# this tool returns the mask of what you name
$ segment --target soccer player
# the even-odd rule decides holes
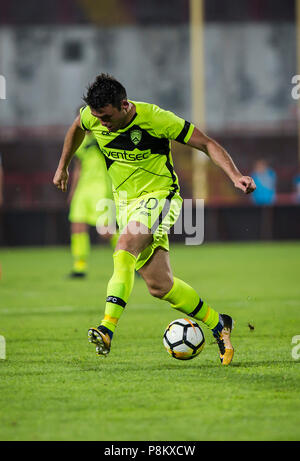
[[[148,103],[129,100],[122,84],[108,74],[100,74],[88,89],[84,100],[86,104],[67,132],[60,160],[53,181],[60,190],[66,191],[68,179],[68,165],[84,135],[84,131],[89,130],[93,132],[105,157],[108,170],[112,180],[120,236],[113,255],[114,267],[112,276],[108,283],[104,317],[99,327],[88,330],[89,341],[96,345],[96,352],[100,355],[107,355],[110,350],[114,331],[127,303],[133,287],[135,269],[139,271],[146,284],[151,295],[169,302],[173,308],[203,323],[211,330],[218,344],[221,363],[226,366],[232,361],[234,350],[231,342],[232,318],[226,314],[220,314],[205,302],[193,287],[173,275],[169,260],[169,247],[167,231],[176,221],[179,215],[182,202],[179,191],[178,179],[173,167],[170,146],[170,140],[189,145],[206,153],[216,165],[222,168],[232,181],[235,187],[247,194],[256,189],[252,177],[242,175],[227,152],[216,142],[207,136],[191,123],[170,112]]]
[[[113,231],[110,227],[113,227],[113,212],[112,207],[105,207],[105,202],[101,208],[100,200],[113,200],[111,182],[107,172],[105,161],[97,142],[92,132],[87,131],[82,143],[75,153],[76,159],[68,201],[70,202],[69,220],[71,223],[71,252],[73,259],[73,269],[70,275],[71,278],[81,278],[86,276],[87,272],[87,267],[90,250],[90,243],[89,226],[96,226],[103,238],[113,240],[114,236]]]

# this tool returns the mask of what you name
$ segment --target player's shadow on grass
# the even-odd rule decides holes
[[[278,365],[278,366],[296,364],[296,361],[291,359],[289,360],[284,359],[282,360],[272,360],[274,361],[266,360],[257,361],[249,362],[251,361],[245,362],[234,362],[227,366],[222,366],[221,363],[215,362],[217,363],[211,362],[207,363],[203,362],[199,363],[200,362],[194,363],[188,363],[188,367],[185,368],[196,370],[206,369],[212,370],[213,369],[220,369],[228,370],[232,368],[256,368],[260,366],[263,367],[271,368]],[[168,370],[177,370],[182,368],[188,361],[179,364],[175,363],[176,364],[170,364],[166,365],[166,364],[159,366],[159,369]]]
[[[249,362],[240,362],[242,363],[236,362],[231,364],[230,367],[239,368],[247,368],[256,367],[260,366],[270,368],[275,365],[287,365],[296,364],[295,360],[289,359],[291,360],[284,359],[282,360],[265,360]]]

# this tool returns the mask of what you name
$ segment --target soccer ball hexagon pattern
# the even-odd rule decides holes
[[[203,349],[205,344],[205,340],[203,332],[199,325],[194,320],[183,318],[172,321],[165,330],[163,338],[163,344],[170,355],[175,358],[181,360],[189,360],[196,357]]]

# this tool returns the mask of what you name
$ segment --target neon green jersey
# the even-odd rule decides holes
[[[106,163],[112,182],[115,199],[130,200],[152,192],[167,190],[174,194],[179,191],[178,179],[173,167],[171,152],[171,139],[183,143],[188,142],[194,129],[193,125],[169,111],[164,110],[155,105],[142,102],[129,101],[136,106],[136,113],[130,123],[126,127],[115,132],[110,132],[106,127],[102,126],[99,120],[91,114],[89,106],[83,107],[81,111],[81,124],[83,129],[92,131],[99,145],[101,151],[105,156]]]

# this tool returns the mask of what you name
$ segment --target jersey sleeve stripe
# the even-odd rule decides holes
[[[84,124],[82,118],[83,120],[83,113],[87,106],[85,106],[81,108],[80,111],[80,122],[82,127],[85,131],[89,131],[88,130]]]
[[[88,131],[83,122],[81,120],[81,125],[84,130],[87,131]]]
[[[191,123],[187,121],[185,121],[184,126],[182,130],[175,140],[176,141],[181,143],[185,145],[188,140],[188,138],[186,141],[186,138],[189,132],[191,127]]]
[[[190,124],[190,125],[187,135],[185,137],[184,142],[185,144],[188,143],[188,142],[190,139],[194,131],[195,127],[193,124]]]

